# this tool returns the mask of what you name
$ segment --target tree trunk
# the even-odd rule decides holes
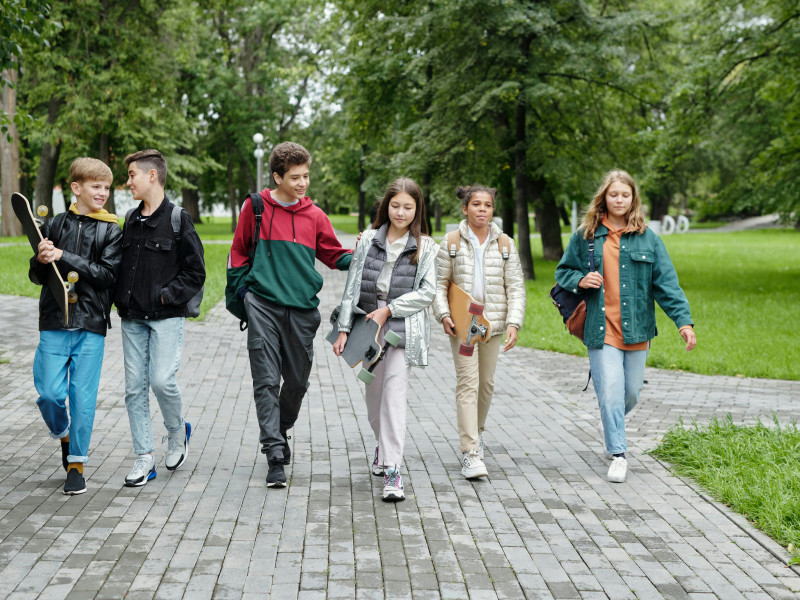
[[[233,163],[229,159],[227,167],[228,192],[229,198],[229,205],[231,209],[232,222],[231,231],[235,233],[237,225],[238,213],[238,208],[234,191],[233,172]]]
[[[367,146],[362,144],[362,154],[359,163],[358,208],[358,231],[364,231],[365,227],[365,190],[363,189],[365,180],[365,175],[364,162],[366,158],[367,150]]]
[[[109,137],[107,133],[101,133],[99,139],[98,158],[111,168],[113,168],[111,164],[110,147]],[[112,185],[110,191],[109,197],[106,203],[105,208],[111,213],[116,213],[115,198],[115,190],[113,184]]]
[[[515,210],[515,203],[513,181],[513,173],[509,168],[502,172],[499,186],[498,195],[500,202],[501,212],[501,216],[503,220],[503,232],[513,238],[514,236]]]
[[[437,200],[434,204],[434,213],[435,231],[442,231],[442,215],[441,202]]]
[[[197,189],[183,188],[181,192],[182,196],[182,206],[189,214],[195,224],[200,224],[202,221],[199,210],[199,193]]]
[[[48,138],[44,144],[41,151],[39,167],[37,173],[34,194],[35,203],[39,206],[43,205],[48,208],[49,214],[53,215],[53,206],[52,199],[56,173],[61,147],[61,139],[52,144]],[[56,97],[51,97],[48,106],[48,112],[46,122],[47,126],[47,133],[50,133],[58,115],[62,100]],[[68,202],[65,193],[65,209]]]
[[[528,198],[526,166],[526,107],[524,94],[520,94],[516,108],[515,141],[514,159],[515,165],[515,202],[516,220],[519,234],[518,249],[521,265],[525,279],[535,280],[535,275],[530,242],[530,231],[528,213]]]
[[[649,219],[659,221],[668,214],[670,199],[668,194],[660,193],[651,198],[651,207]]]
[[[423,175],[423,182],[422,189],[425,208],[425,220],[424,224],[428,231],[423,230],[423,233],[429,235],[433,232],[431,219],[433,211],[430,198],[431,176],[430,172],[427,169]]]
[[[11,84],[2,85],[2,94],[0,94],[0,112],[4,112],[9,120],[7,133],[0,132],[0,194],[2,194],[2,228],[1,232],[3,236],[18,236],[23,234],[21,224],[14,213],[11,204],[11,197],[13,193],[19,191],[19,156],[18,135],[14,120],[16,109],[16,89],[14,85],[18,76],[16,70],[10,69],[2,72],[2,77]]]
[[[534,205],[536,206],[536,217],[541,235],[543,250],[543,258],[547,261],[559,261],[563,253],[563,247],[560,228],[559,210],[551,194],[544,194],[546,183],[543,179],[538,179],[531,184]]]

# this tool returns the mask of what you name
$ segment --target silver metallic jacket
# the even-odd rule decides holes
[[[503,260],[496,241],[502,233],[496,224],[490,223],[490,241],[484,251],[484,316],[491,322],[492,336],[504,335],[509,325],[521,329],[525,317],[526,291],[518,253],[512,238],[509,259]],[[434,316],[440,323],[445,316],[450,316],[448,297],[448,286],[451,281],[471,294],[475,271],[473,247],[469,239],[467,220],[462,220],[459,226],[461,237],[458,252],[454,258],[450,257],[446,238],[442,241],[438,254],[438,275],[436,299],[433,305]]]
[[[405,349],[405,359],[407,365],[423,367],[427,365],[430,340],[430,321],[428,308],[433,301],[436,291],[437,243],[431,237],[421,236],[419,256],[416,275],[412,291],[397,298],[388,305],[393,317],[404,317],[406,338]],[[361,286],[362,272],[368,250],[377,230],[368,230],[363,233],[357,246],[350,266],[340,307],[338,326],[340,331],[350,332],[354,315],[366,313],[357,306]]]

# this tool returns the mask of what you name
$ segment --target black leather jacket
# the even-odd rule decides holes
[[[64,279],[70,271],[76,271],[79,277],[75,289],[77,301],[69,305],[69,321],[65,326],[62,312],[46,283],[48,265],[40,263],[35,256],[30,260],[29,278],[34,284],[43,285],[40,297],[39,326],[40,331],[70,328],[84,329],[105,336],[110,323],[109,316],[113,290],[118,274],[121,256],[122,235],[120,227],[115,223],[107,223],[104,239],[98,249],[97,230],[100,222],[92,218],[67,211],[63,217],[59,215],[45,222],[41,229],[44,236],[49,238],[63,253],[61,259],[55,263]],[[63,218],[63,225],[58,225]]]
[[[133,211],[125,225],[122,246],[122,260],[114,297],[120,318],[156,320],[177,317],[187,317],[187,303],[204,286],[205,272],[203,245],[186,210],[181,212],[181,239],[179,244],[172,229],[171,218],[173,204],[165,198],[156,210],[142,222],[140,218],[143,202]]]

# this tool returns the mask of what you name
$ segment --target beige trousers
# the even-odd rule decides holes
[[[477,448],[479,431],[483,431],[491,402],[494,388],[494,375],[500,349],[504,335],[494,335],[487,343],[477,342],[472,356],[467,357],[459,354],[460,339],[452,337],[450,339],[457,380],[456,389],[457,422],[462,452],[466,452]]]

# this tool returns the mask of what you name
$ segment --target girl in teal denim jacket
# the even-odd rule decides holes
[[[650,340],[657,334],[655,322],[655,301],[675,323],[690,352],[695,347],[696,340],[688,302],[678,282],[677,275],[662,240],[645,224],[638,189],[632,177],[624,171],[616,170],[608,173],[592,201],[581,228],[571,238],[567,249],[556,270],[556,281],[564,288],[579,294],[585,299],[587,312],[583,340],[588,349],[592,379],[599,403],[606,456],[612,459],[608,472],[608,481],[623,483],[627,474],[625,416],[636,406],[644,379],[644,371]],[[594,262],[596,271],[589,271],[589,239],[595,239]]]

